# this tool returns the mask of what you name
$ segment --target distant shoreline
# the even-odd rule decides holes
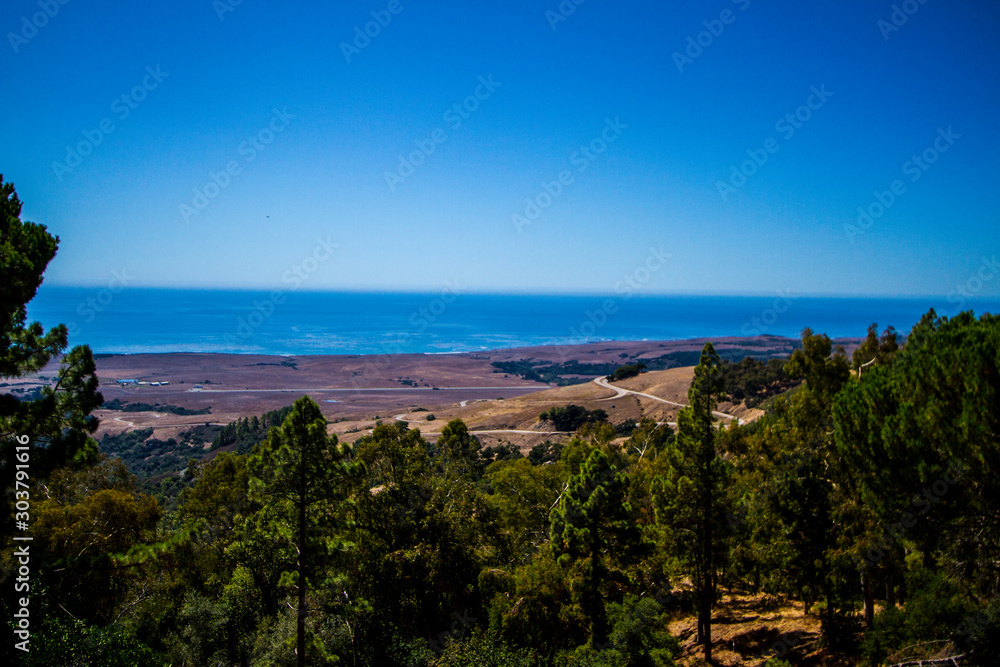
[[[422,357],[429,358],[468,357],[509,358],[519,354],[547,358],[545,351],[561,350],[593,355],[597,348],[637,348],[662,349],[670,351],[700,349],[709,341],[719,349],[770,350],[777,344],[798,345],[799,339],[794,337],[764,334],[759,336],[702,336],[689,338],[654,340],[605,340],[581,343],[554,344],[498,348],[486,350],[443,352],[355,353],[285,354],[253,352],[188,351],[184,350],[148,352],[94,352],[95,359],[192,356],[204,358],[217,357],[277,359],[281,360],[334,358],[343,359],[374,357]],[[864,337],[850,337],[830,338],[834,346],[842,345],[849,349],[863,341]]]
[[[660,398],[682,402],[691,367],[697,364],[705,343],[711,341],[722,358],[734,361],[749,356],[763,360],[788,356],[801,345],[797,338],[764,335],[745,337],[707,337],[654,341],[606,341],[568,345],[546,345],[452,354],[409,353],[373,355],[353,354],[279,355],[202,352],[168,352],[96,355],[97,374],[105,403],[133,404],[153,406],[148,413],[101,411],[102,433],[127,428],[156,428],[159,438],[178,437],[181,431],[199,425],[227,423],[287,406],[300,396],[322,397],[322,410],[329,420],[361,420],[348,428],[371,428],[366,420],[406,413],[418,407],[428,409],[439,417],[479,415],[475,406],[499,405],[529,394],[544,402],[549,397],[591,396],[595,379],[599,379],[623,365],[643,363],[654,378],[661,372],[680,383]],[[35,391],[53,380],[59,361],[54,360],[35,377],[14,381],[4,392],[21,393]],[[504,417],[485,417],[474,422],[483,429],[512,429]],[[635,399],[596,403],[592,406],[627,412]],[[512,417],[520,429],[538,410],[526,407]],[[862,339],[834,339],[849,353]],[[511,438],[514,434],[497,432],[496,438]],[[191,412],[176,415],[177,407]]]
[[[941,315],[953,315],[944,300],[818,298],[800,297],[786,290],[773,297],[664,297],[622,294],[615,297],[441,295],[397,294],[288,293],[278,303],[254,293],[128,289],[116,294],[53,288],[43,291],[29,304],[28,317],[48,328],[65,323],[71,344],[87,343],[96,354],[206,353],[285,356],[422,354],[429,357],[495,353],[499,350],[592,344],[668,344],[695,339],[751,338],[760,335],[797,339],[804,328],[836,338],[863,337],[873,321],[882,329],[891,324],[903,335],[933,306]],[[1000,302],[978,299],[965,304],[979,311],[1000,311]]]

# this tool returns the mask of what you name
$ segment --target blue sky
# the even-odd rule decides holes
[[[1000,276],[980,272],[998,252],[1000,4],[983,0],[884,2],[865,0],[766,3],[756,0],[680,3],[584,1],[549,2],[389,0],[330,4],[190,1],[161,5],[16,0],[2,10],[0,60],[6,90],[0,127],[0,172],[19,189],[25,218],[48,225],[63,241],[46,277],[50,285],[106,285],[122,270],[134,286],[279,287],[298,266],[307,289],[440,290],[449,282],[469,292],[611,292],[624,276],[640,275],[645,293],[945,295],[979,273],[981,296],[1000,296]],[[671,257],[645,273],[652,252]],[[859,206],[881,215],[859,222]],[[926,151],[933,164],[911,162]]]

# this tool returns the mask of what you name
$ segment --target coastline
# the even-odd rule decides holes
[[[71,345],[86,343],[99,354],[208,353],[281,356],[490,353],[505,349],[596,344],[677,342],[708,337],[715,339],[764,336],[797,337],[805,326],[833,337],[863,336],[872,321],[905,333],[933,306],[942,314],[949,314],[944,298],[825,298],[789,295],[773,297],[662,296],[637,294],[629,297],[461,294],[448,303],[427,294],[293,293],[278,307],[259,310],[260,293],[130,288],[99,302],[87,290],[51,287],[40,291],[28,308],[28,317],[48,328],[63,322],[68,328]],[[1000,308],[1000,304],[981,300],[968,304],[980,311]]]
[[[181,427],[208,423],[219,424],[285,407],[302,395],[313,395],[331,421],[348,420],[360,424],[365,420],[394,415],[416,407],[432,409],[440,415],[467,414],[460,409],[490,401],[508,401],[529,395],[561,392],[560,396],[587,398],[591,394],[578,389],[625,363],[644,363],[657,373],[675,369],[682,374],[695,365],[705,343],[711,340],[721,356],[734,360],[747,356],[762,358],[788,355],[799,344],[797,339],[775,336],[696,338],[668,341],[613,341],[561,346],[536,346],[457,354],[309,355],[263,355],[181,352],[95,355],[100,386],[105,402],[141,403],[153,406],[173,406],[204,414],[183,416],[169,415],[161,409],[140,413],[98,410],[102,422],[100,434],[146,426],[171,434]],[[3,391],[29,391],[49,382],[59,367],[55,360],[35,376],[16,381]],[[835,339],[850,352],[861,339]],[[683,400],[687,385],[672,388],[674,400]],[[558,372],[551,377],[545,373],[552,368]]]

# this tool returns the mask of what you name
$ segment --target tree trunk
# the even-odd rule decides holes
[[[864,604],[864,612],[866,627],[870,629],[874,624],[874,597],[871,579],[866,569],[862,569],[861,573]]]
[[[711,617],[715,591],[715,579],[712,510],[715,492],[712,465],[715,457],[714,442],[714,435],[711,424],[711,405],[706,406],[708,422],[703,437],[703,471],[704,475],[702,517],[702,555],[704,564],[702,602],[700,613],[704,627],[703,647],[705,661],[711,663],[712,644]]]
[[[606,633],[603,604],[600,598],[599,588],[600,580],[600,554],[601,544],[598,523],[595,517],[591,525],[592,537],[590,590],[591,638],[592,647],[606,642]]]
[[[705,570],[703,574],[701,602],[699,613],[699,623],[703,628],[702,643],[704,650],[704,661],[711,663],[712,639],[711,617],[714,600],[714,582],[712,566],[711,531],[707,531],[704,556],[705,562]]]
[[[595,646],[604,640],[600,637],[600,632],[598,614],[598,606],[597,591],[598,587],[597,576],[597,554],[592,552],[591,563],[591,569],[589,587],[591,626],[591,643]]]
[[[301,464],[298,527],[298,556],[297,560],[298,572],[298,602],[297,625],[297,667],[305,667],[305,622],[306,612],[305,589],[306,583],[305,579],[306,503],[305,493],[306,483],[306,466]]]
[[[826,600],[825,623],[828,629],[827,632],[830,642],[839,641],[839,638],[835,637],[836,633],[834,624],[835,606],[832,576],[829,571],[824,561],[824,596]]]
[[[701,619],[699,623],[704,629],[704,633],[702,637],[703,642],[703,652],[705,661],[711,663],[712,659],[711,615],[711,600],[706,598],[702,603],[702,607],[700,611],[700,615]]]

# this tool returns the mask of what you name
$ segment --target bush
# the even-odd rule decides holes
[[[558,461],[561,456],[561,452],[564,446],[563,444],[546,441],[546,442],[538,444],[532,447],[528,457],[531,463],[535,465],[541,465],[548,462]]]
[[[504,460],[524,458],[520,451],[516,446],[507,443],[485,448],[480,453],[480,457],[484,462],[491,463]]]
[[[613,382],[630,378],[635,377],[644,372],[647,368],[645,364],[640,362],[641,363],[627,364],[619,367],[606,377],[606,380]]]
[[[870,664],[881,664],[891,655],[906,648],[927,642],[943,641],[953,639],[956,629],[964,620],[974,615],[962,598],[955,584],[943,575],[932,575],[924,570],[907,573],[906,582],[911,595],[904,608],[888,607],[875,616],[874,627],[865,634],[861,647],[862,654]]]
[[[755,407],[769,397],[784,392],[800,383],[796,380],[790,378],[785,371],[786,360],[774,358],[767,361],[747,357],[736,363],[724,360],[720,368],[725,393],[733,403],[746,402],[747,407]]]
[[[578,405],[571,404],[564,407],[555,407],[539,415],[539,420],[552,422],[556,429],[560,431],[576,431],[586,423],[603,422],[607,420],[608,414],[602,409],[590,411]]]
[[[162,404],[158,403],[152,404],[141,402],[125,403],[116,398],[111,401],[102,404],[100,409],[130,412],[163,412],[183,416],[189,416],[206,415],[211,414],[211,408],[208,407],[196,410],[182,407],[170,404]]]
[[[21,664],[27,666],[49,667],[53,665],[100,665],[110,667],[130,667],[134,665],[164,665],[165,661],[138,640],[126,629],[116,626],[104,628],[88,625],[78,620],[53,615],[40,616],[43,620],[37,629],[33,628],[30,643],[30,650],[23,655]]]
[[[627,437],[632,435],[638,426],[634,419],[626,419],[615,426],[616,433],[621,436]]]
[[[493,637],[479,636],[463,641],[453,641],[438,659],[432,663],[433,667],[529,667],[534,664],[529,655],[526,649],[515,650]]]
[[[622,603],[612,603],[607,605],[607,615],[612,628],[609,638],[610,643],[628,659],[625,664],[635,667],[665,667],[673,665],[673,656],[679,652],[679,641],[664,630],[666,622],[661,605],[651,598],[637,598],[633,596],[627,596]]]
[[[882,664],[890,652],[904,645],[906,634],[905,630],[906,616],[902,610],[896,607],[888,607],[876,615],[873,627],[866,632],[861,645],[861,652],[870,664]]]

